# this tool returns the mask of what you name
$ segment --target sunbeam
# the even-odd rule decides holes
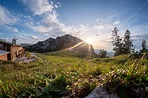
[[[85,42],[89,44],[93,44],[93,39],[91,38],[87,38],[86,37]]]

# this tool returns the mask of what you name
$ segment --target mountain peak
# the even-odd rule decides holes
[[[95,53],[92,45],[87,44],[89,43],[82,42],[84,41],[76,37],[69,34],[65,34],[67,35],[64,35],[60,37],[59,36],[54,39],[55,38],[49,38],[44,41],[40,41],[33,45],[28,46],[28,50],[31,51],[40,52],[44,52],[59,51],[64,50],[73,52],[77,54],[78,54],[83,57],[87,57],[89,55],[95,55]]]
[[[69,34],[65,34],[67,35],[64,35],[60,37],[59,36],[55,38],[51,38],[51,37],[47,39],[44,41],[40,41],[33,45],[28,46],[28,50],[33,51],[40,52],[44,52],[57,51],[72,47],[73,46],[81,42],[82,42],[82,40]]]

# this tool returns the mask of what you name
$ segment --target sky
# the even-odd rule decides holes
[[[47,39],[50,37],[56,38],[58,36],[69,34],[80,38],[85,41],[87,39],[92,39],[92,44],[95,49],[104,49],[108,51],[112,51],[111,37],[112,31],[116,26],[119,30],[119,33],[122,38],[127,28],[131,33],[131,38],[137,50],[141,48],[142,39],[148,39],[148,0],[0,0],[0,38],[10,42],[13,37],[17,38],[17,44],[26,43],[33,44],[39,41],[42,41]]]

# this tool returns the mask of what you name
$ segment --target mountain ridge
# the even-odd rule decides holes
[[[91,55],[94,55],[95,54],[93,46],[87,43],[83,42],[83,40],[80,40],[82,39],[76,37],[69,34],[65,34],[67,35],[64,35],[60,37],[59,36],[55,38],[51,38],[51,37],[43,41],[40,41],[35,44],[28,46],[27,47],[29,51],[34,52],[41,52],[39,53],[46,52],[51,52],[64,50],[71,51],[76,53],[85,54],[85,56],[89,54],[88,53]]]
[[[33,51],[43,52],[43,51],[47,52],[56,51],[71,47],[72,46],[79,43],[80,42],[82,42],[82,40],[76,37],[71,36],[73,35],[67,34],[66,35],[59,37],[59,36],[55,38],[51,38],[51,37],[43,41],[39,41],[35,44],[28,46],[28,50],[30,51],[34,50]]]

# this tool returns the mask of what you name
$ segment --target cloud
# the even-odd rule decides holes
[[[18,18],[16,17],[12,14],[4,7],[0,5],[0,25],[4,25],[8,24],[11,25],[15,23],[17,20],[18,22]]]
[[[48,0],[21,0],[27,7],[27,9],[34,13],[36,15],[41,15],[47,12],[52,12],[54,7],[51,1],[49,4]]]
[[[36,40],[40,39],[38,37],[34,35],[29,35],[27,34],[25,35]]]
[[[105,24],[101,25],[94,25],[94,28],[97,29],[105,29],[112,28],[114,27],[110,24]]]
[[[144,39],[148,39],[148,32],[147,34],[143,34],[131,36],[133,39],[138,39],[136,40]]]
[[[28,10],[30,10],[35,15],[37,15],[42,18],[41,19],[37,24],[33,18],[32,16],[31,22],[25,22],[25,24],[24,25],[31,30],[32,30],[41,34],[43,34],[43,36],[47,36],[56,37],[57,35],[59,36],[65,34],[70,34],[78,37],[82,39],[89,37],[93,38],[95,44],[98,44],[98,41],[100,39],[101,40],[105,35],[105,38],[109,39],[110,38],[110,34],[108,34],[108,32],[110,33],[114,26],[113,23],[113,19],[115,16],[108,17],[104,19],[103,18],[99,18],[96,20],[96,24],[92,25],[86,25],[82,24],[78,25],[66,25],[60,21],[58,17],[58,13],[56,11],[56,7],[57,9],[60,4],[61,3],[57,3],[56,5],[52,2],[48,2],[48,0],[29,0],[22,0],[23,4],[24,3]],[[106,40],[103,40],[105,41],[99,43],[101,47],[102,44],[103,46],[103,42],[105,43],[104,46],[105,48],[105,45],[109,46],[110,42]],[[40,40],[41,39],[34,36],[29,36],[32,37]],[[96,36],[96,34],[99,34],[99,36]],[[29,37],[28,35],[24,35],[27,36]],[[98,39],[98,40],[96,40],[94,39]],[[43,6],[44,4],[44,8]]]
[[[106,19],[101,18],[97,18],[96,21],[97,22],[102,22]]]
[[[41,17],[41,19],[38,23],[37,25],[34,21],[30,22],[26,22],[25,25],[27,27],[32,30],[36,32],[42,33],[46,35],[49,35],[45,33],[50,33],[50,35],[55,36],[64,34],[63,30],[62,29],[64,24],[63,23],[59,21],[58,16],[58,15],[55,9],[59,7],[57,6],[61,4],[58,3],[54,5],[54,3],[52,1],[48,2],[48,0],[22,0],[23,4],[24,3],[28,10],[31,10],[29,11],[34,12],[32,13]]]
[[[59,2],[55,3],[49,0],[20,0],[24,5],[29,13],[28,12],[25,16],[25,13],[20,14],[16,13],[18,15],[15,15],[9,11],[4,7],[0,5],[0,30],[10,32],[16,32],[11,35],[21,38],[18,41],[22,40],[22,42],[35,42],[39,40],[44,40],[49,37],[53,37],[60,36],[64,34],[70,34],[78,37],[82,39],[83,40],[90,37],[94,40],[94,44],[93,44],[95,48],[102,47],[100,48],[111,49],[112,44],[111,46],[110,36],[111,38],[111,32],[114,27],[117,26],[119,27],[118,24],[123,24],[117,19],[119,19],[117,14],[109,16],[103,17],[105,18],[99,17],[97,18],[93,25],[84,24],[74,25],[67,25],[60,21],[58,13],[56,9],[62,6],[60,4]],[[131,34],[138,36],[132,36],[133,40],[137,43],[141,43],[140,41],[138,42],[138,40],[145,38],[147,38],[148,39],[147,35],[137,35],[142,31],[138,29],[141,28],[146,33],[148,26],[148,25],[145,25],[144,29],[138,26],[133,28],[127,27],[125,28],[127,28],[133,32],[135,32]],[[24,31],[24,32],[20,30],[22,26]],[[120,32],[121,32],[123,28],[119,28]],[[20,28],[16,28],[19,24]],[[4,34],[5,33],[0,33],[0,35]],[[35,20],[38,19],[37,21]],[[17,24],[16,26],[14,25]]]
[[[17,44],[26,43],[34,44],[35,40],[36,41],[40,39],[38,37],[34,35],[30,35],[25,33],[26,34],[22,33],[20,33],[15,36],[18,40],[17,43]],[[13,38],[8,38],[11,39]]]
[[[15,36],[22,39],[23,39],[27,41],[35,40],[39,40],[39,38],[35,35],[33,35],[22,32],[23,33],[18,33],[20,34]]]
[[[11,32],[18,33],[19,32],[17,28],[13,27],[13,25],[17,24],[19,20],[20,19],[8,11],[5,7],[0,5],[0,30],[3,32]],[[12,33],[11,36],[13,35]]]
[[[116,25],[120,24],[120,21],[118,20],[117,19],[114,23],[114,25]]]
[[[75,35],[80,36],[84,34],[84,32],[87,32],[89,28],[88,27],[87,25],[66,25],[68,26],[64,25],[63,24],[63,29],[62,27],[63,32],[69,33]]]
[[[133,39],[133,45],[136,47],[136,51],[140,49],[141,49],[142,40],[145,39],[148,43],[148,33],[144,33],[146,34],[140,34],[131,36],[132,41]]]
[[[56,34],[61,35],[63,35],[65,32],[61,29],[63,28],[61,23],[54,22],[52,23],[46,23],[46,25],[44,24],[43,26],[42,24],[36,25],[33,23],[26,23],[25,26],[32,30],[36,32],[38,32],[42,34],[50,36],[48,35],[50,35],[54,37],[58,35]]]
[[[47,28],[41,25],[37,26],[33,25],[35,24],[30,23],[26,23],[25,26],[32,30],[36,32],[45,33],[49,32],[50,30],[51,32],[50,28]]]
[[[38,37],[34,35],[30,36],[35,39],[38,39]]]
[[[53,2],[49,2],[46,0],[38,1],[40,0],[22,0],[23,2],[27,7],[27,8],[35,14],[36,14],[42,17],[42,19],[39,23],[38,25],[33,22],[29,22],[25,23],[25,26],[32,30],[36,32],[43,33],[45,35],[50,35],[55,36],[59,35],[59,36],[64,34],[67,33],[74,35],[75,35],[82,38],[83,35],[88,35],[88,36],[92,35],[96,36],[95,32],[96,33],[102,33],[102,32],[106,33],[108,31],[106,30],[103,31],[103,29],[108,29],[112,28],[111,24],[107,24],[105,20],[105,19],[98,18],[97,21],[98,23],[100,20],[100,23],[92,26],[88,25],[66,25],[63,23],[58,19],[58,15],[56,11],[56,8],[58,7],[55,7]],[[49,10],[46,10],[42,9],[42,7],[45,3],[45,9],[47,9]],[[111,19],[110,17],[106,19],[112,21],[112,18]],[[61,5],[58,2],[56,6]],[[30,4],[34,3],[33,4],[33,5]],[[49,7],[50,9],[48,9]],[[113,17],[115,16],[111,16]],[[41,10],[38,10],[39,9]],[[101,24],[102,23],[104,24]]]
[[[10,26],[5,26],[7,25],[3,26],[6,30],[17,33],[19,32],[18,29]]]

